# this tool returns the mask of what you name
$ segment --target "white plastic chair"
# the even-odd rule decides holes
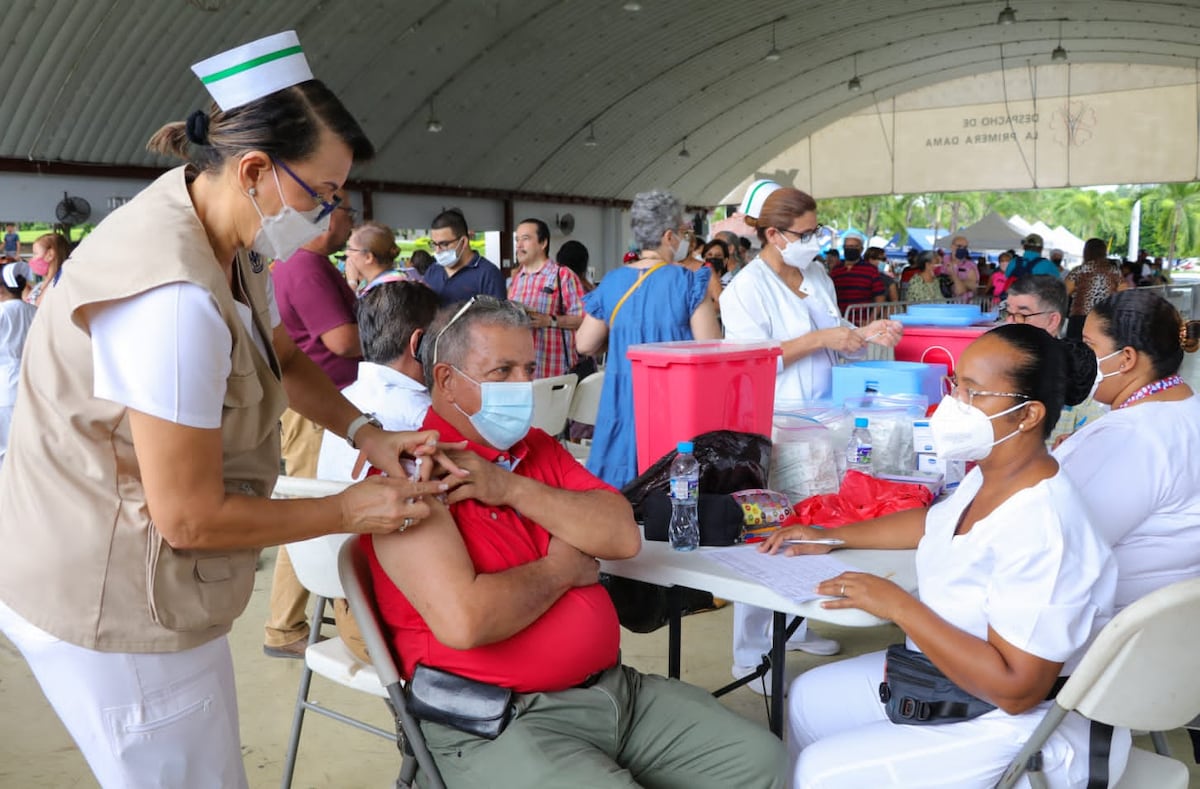
[[[534,411],[532,422],[533,426],[541,429],[552,436],[558,436],[564,431],[571,403],[578,379],[574,373],[533,380]]]
[[[333,622],[325,618],[326,605],[331,599],[345,597],[337,569],[338,550],[353,535],[329,535],[286,545],[298,580],[314,597],[312,623],[299,685],[281,783],[283,789],[291,787],[305,712],[311,711],[374,734],[393,742],[398,742],[397,732],[383,729],[347,716],[307,699],[313,674],[319,675],[344,686],[385,699],[389,696],[380,681],[375,668],[358,660],[338,636],[320,641],[322,625]],[[280,477],[274,493],[274,498],[303,498],[337,494],[350,483],[286,477]]]
[[[338,555],[338,570],[348,604],[362,635],[376,672],[378,682],[384,687],[397,722],[397,731],[403,739],[400,745],[403,758],[397,787],[412,787],[419,766],[422,789],[445,789],[442,779],[416,720],[409,714],[397,661],[390,642],[384,637],[379,623],[368,560],[358,539],[353,539],[344,543]]]
[[[1011,789],[1025,773],[1034,787],[1046,785],[1044,776],[1029,764],[1069,711],[1075,711],[1096,722],[1138,730],[1163,731],[1183,726],[1200,712],[1200,674],[1195,669],[1195,657],[1200,651],[1200,628],[1196,628],[1196,612],[1200,599],[1200,578],[1176,583],[1156,591],[1128,606],[1103,628],[1027,743],[1009,764],[996,789]],[[1188,769],[1179,761],[1134,747],[1130,752],[1127,770],[1117,784],[1118,789],[1187,789]]]
[[[583,424],[594,425],[597,417],[604,380],[604,371],[600,370],[585,377],[575,388],[568,413],[568,419]],[[574,457],[582,463],[586,461],[590,453],[591,441],[581,442],[567,441],[563,443]]]

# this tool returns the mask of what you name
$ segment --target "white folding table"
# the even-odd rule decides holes
[[[680,675],[681,627],[680,588],[688,588],[708,592],[719,598],[773,610],[772,643],[770,655],[765,659],[758,675],[769,666],[780,667],[772,673],[771,699],[769,709],[769,726],[776,735],[782,735],[783,696],[785,678],[783,670],[789,615],[846,626],[865,627],[883,624],[887,621],[857,609],[824,609],[819,601],[797,602],[781,595],[759,582],[745,577],[704,555],[714,549],[702,547],[690,552],[674,551],[666,542],[644,541],[640,553],[631,559],[601,562],[601,571],[611,575],[649,583],[668,588],[669,638],[668,675],[677,679]],[[850,550],[839,550],[832,555],[855,569],[886,577],[908,591],[916,592],[917,582],[913,550]],[[804,556],[792,560],[805,561]],[[729,687],[739,687],[743,681]]]

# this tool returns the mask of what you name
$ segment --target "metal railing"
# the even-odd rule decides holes
[[[918,302],[899,301],[897,302],[881,302],[849,305],[844,312],[844,319],[856,326],[862,326],[874,320],[890,318],[896,314],[907,311],[908,306]],[[919,302],[926,303],[961,304],[965,303],[978,305],[983,313],[989,312],[993,305],[992,296],[986,294],[972,297],[965,302],[962,297],[947,298],[932,302]],[[869,342],[864,360],[873,361],[890,361],[894,359],[893,349]]]

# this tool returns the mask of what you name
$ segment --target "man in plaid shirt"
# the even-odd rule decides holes
[[[573,334],[583,320],[583,289],[575,272],[549,259],[550,232],[546,223],[539,219],[525,219],[516,227],[515,254],[519,265],[509,281],[508,298],[523,305],[532,323],[536,360],[535,379],[566,374],[578,361]]]

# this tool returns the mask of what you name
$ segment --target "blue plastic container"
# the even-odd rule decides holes
[[[860,398],[869,393],[886,394],[916,394],[925,395],[928,403],[939,403],[942,397],[943,380],[948,372],[947,365],[897,361],[861,361],[833,367],[832,375],[832,398],[834,403],[842,403],[849,398]]]

